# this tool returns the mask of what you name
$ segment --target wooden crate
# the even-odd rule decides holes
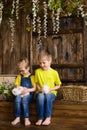
[[[69,101],[73,101],[86,102],[87,100],[87,86],[77,86],[73,85],[69,85],[67,86],[62,86],[61,88],[64,100]]]

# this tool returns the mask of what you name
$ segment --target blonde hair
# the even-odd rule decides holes
[[[41,60],[45,59],[49,61],[52,61],[52,55],[46,51],[44,50],[42,50],[39,55],[38,57],[39,61],[43,61]]]
[[[23,58],[21,58],[18,63],[18,68],[24,67],[27,68],[29,67],[29,62],[27,58],[25,57]]]

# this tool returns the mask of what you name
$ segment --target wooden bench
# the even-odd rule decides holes
[[[58,100],[58,98],[57,98],[54,103],[53,105],[52,120],[52,121],[54,124],[60,122],[60,123],[64,121],[72,122],[76,122],[76,123],[80,121],[81,121],[82,124],[84,122],[84,118],[87,118],[87,103],[83,103],[69,102],[68,101],[64,102],[63,100]],[[14,102],[12,101],[0,101],[0,121],[7,121],[5,122],[11,121],[15,118],[14,111]],[[31,102],[30,107],[30,120],[33,122],[31,123],[35,123],[37,119],[37,113],[36,100],[35,100]],[[8,81],[12,83],[13,83],[15,79],[15,75],[1,75],[0,78],[0,82],[4,82]]]
[[[9,121],[13,120],[15,116],[14,113],[14,104],[13,100],[11,101],[0,101],[0,120],[9,120]],[[36,100],[35,99],[31,102],[30,106],[29,110],[30,108],[30,120],[32,121],[36,121],[37,119],[37,113]],[[6,82],[13,83],[15,80],[16,75],[0,75],[0,83]],[[58,107],[57,109],[58,105],[57,107],[52,108],[56,110],[54,112],[53,115],[54,120],[55,118],[55,112],[57,112]]]

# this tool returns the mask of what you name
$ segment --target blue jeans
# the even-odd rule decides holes
[[[43,119],[47,117],[51,117],[52,111],[52,106],[54,99],[55,101],[56,96],[53,94],[46,94],[41,93],[37,94],[37,100],[36,98],[37,103],[38,113],[38,117],[39,119]]]
[[[29,94],[29,95],[22,97],[19,95],[15,97],[15,115],[16,117],[20,117],[21,113],[21,109],[23,106],[24,118],[28,118],[29,116],[29,104],[32,98],[32,94]]]

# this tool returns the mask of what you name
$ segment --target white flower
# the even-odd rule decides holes
[[[0,25],[2,21],[2,18],[0,18]]]
[[[0,25],[2,21],[2,16],[3,4],[4,3],[0,2]]]
[[[8,88],[6,91],[5,89],[3,93],[7,94],[8,92]]]

